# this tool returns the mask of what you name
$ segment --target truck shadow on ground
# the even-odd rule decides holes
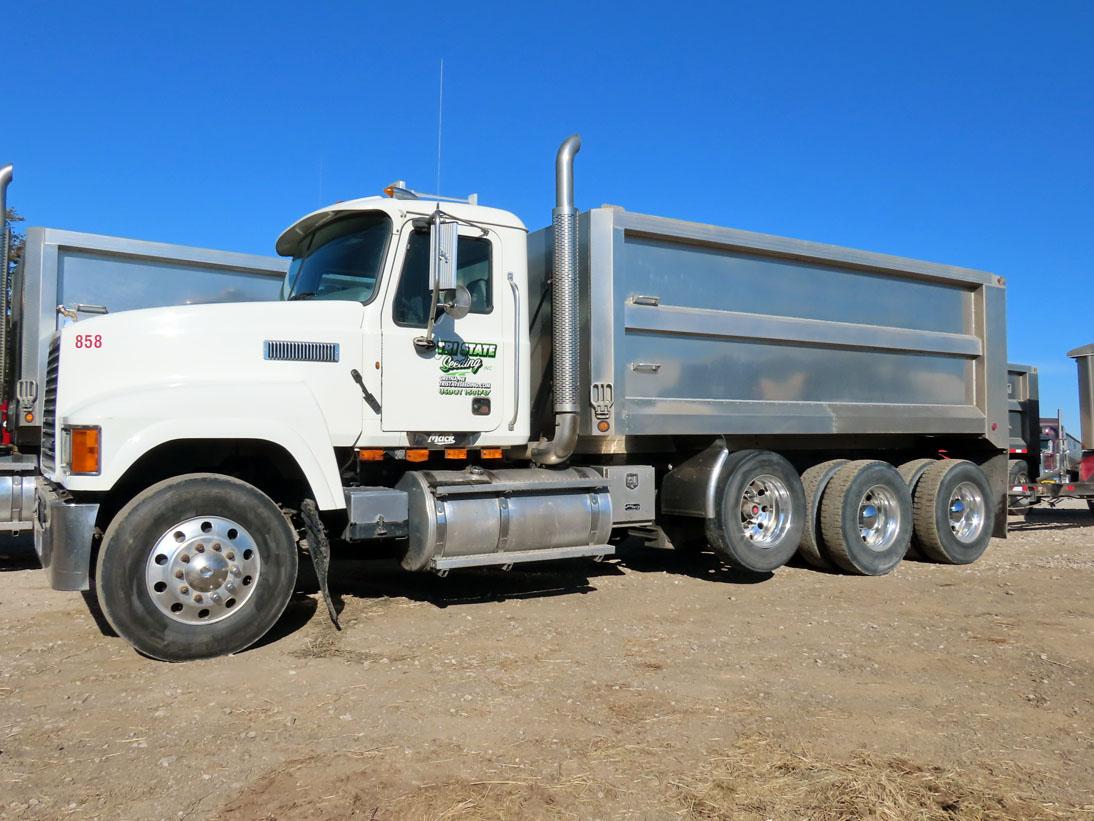
[[[395,557],[361,559],[353,557],[354,547],[335,547],[330,576],[332,599],[338,612],[343,609],[347,598],[366,600],[398,598],[427,603],[440,608],[515,600],[596,593],[595,579],[623,575],[627,572],[673,574],[722,584],[755,584],[773,577],[771,573],[753,573],[729,566],[712,553],[684,554],[672,550],[646,547],[639,539],[627,539],[618,545],[616,555],[599,562],[589,559],[520,564],[507,571],[497,567],[477,568],[454,572],[443,578],[430,573],[414,573],[402,570]],[[305,557],[301,561],[297,591],[308,596],[318,594],[319,587],[311,562]]]
[[[1008,523],[1008,529],[1017,532],[1029,532],[1047,530],[1059,530],[1088,527],[1094,535],[1094,514],[1085,509],[1063,508],[1045,508],[1030,508],[1023,518],[1011,516]]]
[[[12,536],[8,534],[0,534],[0,572],[7,572],[37,569],[41,567],[34,548],[33,534],[25,533],[18,536]]]

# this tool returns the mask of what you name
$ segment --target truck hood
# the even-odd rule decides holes
[[[162,390],[179,413],[215,413],[218,386],[303,384],[326,412],[328,428],[334,441],[353,440],[361,428],[360,393],[349,372],[363,367],[365,308],[357,302],[299,301],[295,302],[222,303],[136,310],[82,320],[63,329],[61,339],[57,417],[66,423],[100,424],[94,417],[107,400],[113,409],[124,403],[125,397]],[[326,346],[279,346],[283,358],[267,358],[267,342],[322,343]],[[256,406],[253,413],[266,412]]]

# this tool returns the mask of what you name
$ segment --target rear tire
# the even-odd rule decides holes
[[[1030,485],[1028,464],[1021,460],[1010,460],[1008,471],[1008,509],[1013,511],[1022,512],[1031,505],[1031,500],[1027,495],[1012,501],[1010,497],[1011,490],[1017,485]]]
[[[891,464],[873,460],[862,460],[848,463],[838,471],[829,484],[821,503],[821,527],[828,556],[846,571],[865,575],[881,575],[891,572],[907,554],[912,532],[912,501],[906,482]]]
[[[907,484],[908,488],[914,499],[915,489],[924,472],[938,459],[930,458],[920,458],[905,463],[899,466],[898,471]],[[918,549],[915,541],[913,529],[913,537],[905,558],[920,559],[926,558]]]
[[[805,521],[805,496],[799,474],[784,457],[769,451],[747,450],[731,454],[726,461],[717,487],[715,516],[706,522],[707,537],[714,551],[733,565],[755,572],[770,572],[785,564],[797,551]]]
[[[926,555],[935,561],[952,564],[968,564],[979,558],[989,544],[992,531],[991,520],[994,510],[993,496],[986,476],[979,466],[965,460],[942,460],[927,470],[917,487],[914,499],[915,536],[917,544]]]
[[[808,468],[801,476],[806,502],[806,518],[799,549],[801,556],[812,566],[823,569],[831,569],[833,565],[826,556],[823,547],[823,538],[820,525],[820,506],[823,495],[831,479],[850,460],[844,459],[833,459]]]
[[[116,632],[144,655],[166,661],[182,661],[225,655],[243,650],[262,637],[278,621],[289,601],[296,582],[298,560],[295,533],[271,498],[241,480],[217,474],[190,474],[159,482],[136,496],[114,518],[104,536],[97,563],[96,590],[103,613]]]

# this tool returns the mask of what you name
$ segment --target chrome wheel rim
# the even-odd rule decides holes
[[[985,502],[983,494],[977,486],[968,482],[962,482],[957,485],[951,494],[948,505],[948,514],[951,531],[960,542],[967,543],[975,541],[982,532],[985,521]]]
[[[148,594],[158,609],[172,620],[187,624],[207,624],[223,620],[237,612],[253,593],[261,570],[259,551],[251,534],[238,523],[224,517],[207,516],[188,519],[167,530],[155,543],[147,558],[145,579]]]
[[[782,540],[791,524],[791,503],[789,490],[782,480],[772,475],[765,474],[754,477],[744,488],[740,502],[741,527],[743,535],[754,544],[762,548],[770,548],[775,546]]]
[[[890,547],[896,539],[900,524],[899,504],[896,495],[889,487],[882,485],[874,485],[867,490],[860,499],[858,517],[860,538],[867,548],[880,552]]]

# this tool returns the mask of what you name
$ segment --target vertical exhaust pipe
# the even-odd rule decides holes
[[[13,165],[9,164],[0,167],[0,216],[2,232],[0,236],[0,262],[4,263],[0,269],[0,275],[6,277],[9,251],[7,224],[7,208],[6,199],[7,189],[13,177]]]
[[[8,164],[0,167],[0,400],[9,400],[8,391],[7,367],[8,363],[8,308],[10,240],[7,221],[7,189],[13,177],[13,164]]]
[[[556,157],[556,205],[553,211],[553,275],[552,290],[553,352],[555,432],[551,440],[542,440],[532,445],[530,451],[531,459],[540,465],[555,465],[565,462],[573,452],[578,438],[578,380],[579,350],[577,276],[577,229],[573,190],[573,161],[581,146],[581,137],[575,133],[562,143]]]

